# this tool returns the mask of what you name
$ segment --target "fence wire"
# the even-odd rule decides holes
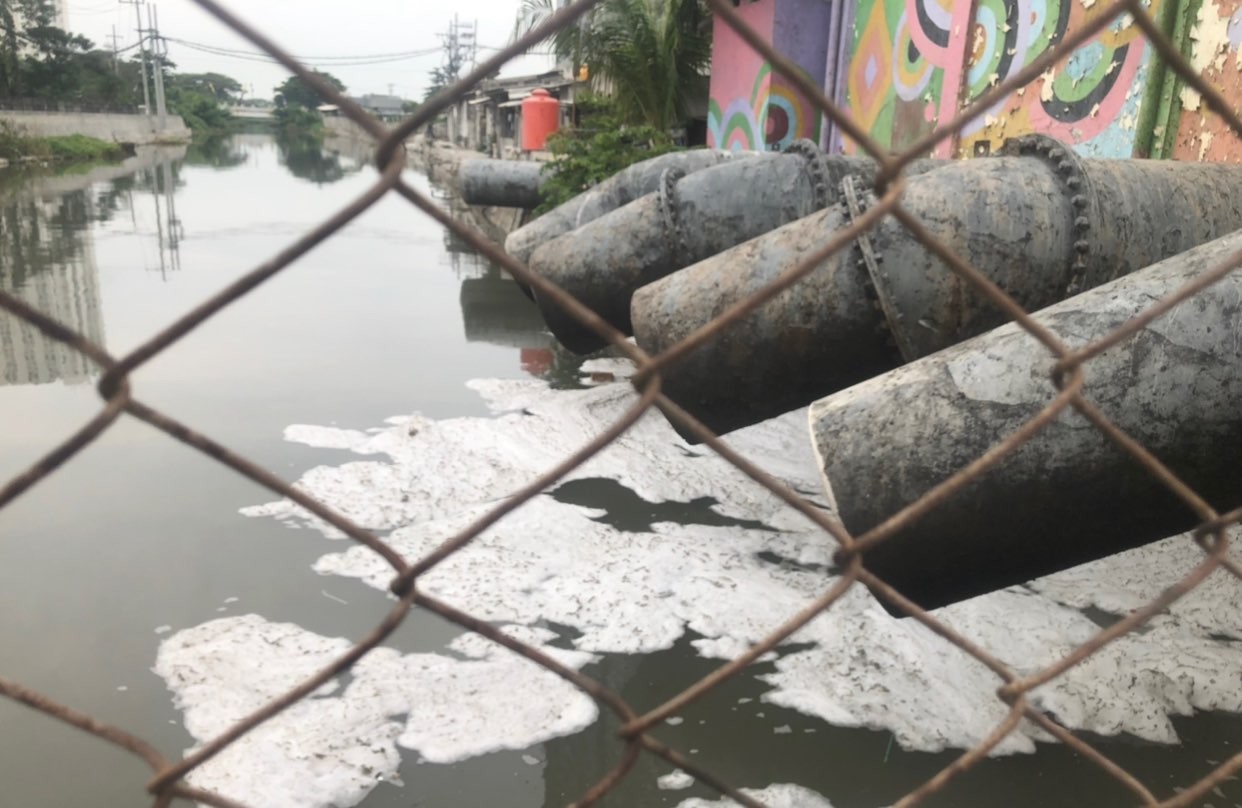
[[[74,434],[0,489],[1,509],[70,460],[126,414],[151,425],[309,511],[381,556],[392,568],[391,590],[399,599],[383,621],[331,665],[176,762],[126,730],[106,724],[16,682],[0,678],[0,694],[125,749],[147,762],[154,775],[145,786],[157,808],[179,797],[226,808],[242,808],[236,801],[188,785],[185,777],[246,734],[344,672],[384,641],[414,607],[425,609],[505,647],[573,684],[620,719],[615,766],[575,803],[584,806],[598,802],[628,775],[641,754],[657,755],[744,806],[763,804],[649,734],[675,713],[747,667],[842,598],[850,588],[861,583],[993,671],[1002,682],[995,695],[1009,711],[988,736],[898,803],[902,808],[918,804],[978,763],[1025,720],[1035,723],[1123,785],[1141,805],[1182,806],[1194,805],[1242,767],[1242,751],[1221,763],[1207,775],[1162,801],[1135,776],[1030,702],[1031,691],[1060,676],[1124,634],[1139,628],[1221,568],[1242,579],[1242,567],[1228,557],[1227,528],[1242,520],[1242,509],[1221,515],[1082,395],[1089,360],[1133,335],[1152,320],[1216,282],[1242,263],[1242,250],[1101,339],[1074,350],[1035,320],[986,276],[935,238],[903,205],[904,169],[1012,92],[1032,82],[1125,14],[1130,16],[1167,65],[1241,138],[1242,122],[1220,93],[1197,74],[1138,0],[1119,0],[1093,14],[1086,24],[903,151],[891,156],[787,58],[746,25],[730,0],[706,0],[715,13],[878,164],[877,202],[826,246],[667,351],[651,357],[576,299],[511,257],[403,180],[404,141],[510,60],[582,16],[603,0],[577,0],[436,96],[391,130],[306,68],[266,36],[212,0],[194,2],[303,79],[376,140],[379,178],[365,193],[281,252],[124,356],[117,357],[2,290],[0,307],[88,358],[101,369],[101,410]],[[390,192],[394,192],[607,340],[637,364],[638,400],[614,425],[428,555],[408,562],[377,536],[250,461],[135,398],[129,384],[130,374],[272,277],[291,269],[300,257],[328,239]],[[957,274],[1038,340],[1056,360],[1049,382],[1056,394],[1041,412],[983,456],[865,534],[854,536],[840,523],[742,457],[661,392],[661,372],[809,273],[815,266],[891,215]],[[471,543],[485,530],[603,450],[654,407],[823,530],[839,547],[840,579],[755,646],[661,705],[633,706],[611,689],[480,620],[418,590],[419,578]],[[1045,669],[1023,676],[911,601],[867,569],[865,553],[982,476],[1072,407],[1198,515],[1200,526],[1190,538],[1203,558],[1193,570],[1154,600],[1100,632]]]

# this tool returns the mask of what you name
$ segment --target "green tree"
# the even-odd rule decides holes
[[[312,110],[326,102],[310,85],[297,76],[292,76],[275,89],[275,102],[278,107],[293,106]],[[323,81],[337,90],[343,92],[346,87],[340,80],[328,73],[315,70],[314,74]]]
[[[605,0],[581,24],[564,28],[547,40],[559,58],[587,68],[593,89],[612,98],[616,113],[623,123],[641,124],[665,131],[685,123],[692,99],[707,96],[706,72],[711,60],[711,28],[709,11],[702,0]],[[565,4],[564,0],[522,0],[514,31],[515,37],[532,30]]]
[[[30,40],[28,32],[32,29],[49,26],[55,18],[55,8],[50,0],[0,0],[0,91],[7,95],[18,95],[23,93],[20,71],[21,65],[21,50]]]
[[[168,85],[169,92],[191,93],[209,97],[222,104],[233,104],[239,102],[243,94],[243,87],[239,81],[222,74],[209,72],[207,73],[197,73],[175,74],[171,76]]]
[[[89,68],[85,58],[93,48],[93,43],[88,39],[49,25],[26,27],[25,39],[33,54],[21,61],[21,84],[30,94],[53,99],[66,100],[82,100],[80,92],[83,81],[83,75]]]
[[[194,74],[175,74],[175,65],[164,58],[160,65],[164,72],[168,107],[182,118],[197,135],[225,132],[232,127],[234,120],[228,106],[239,100],[243,85],[230,77],[216,73]]]
[[[346,169],[342,166],[338,152],[324,151],[321,139],[311,134],[294,132],[283,132],[278,136],[277,141],[280,162],[295,176],[322,185],[336,182],[346,177]]]
[[[424,94],[424,101],[430,98],[441,90],[457,82],[460,77],[461,70],[464,65],[464,57],[450,48],[446,64],[432,69],[430,76],[431,80]]]

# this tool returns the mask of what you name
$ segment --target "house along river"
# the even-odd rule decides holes
[[[424,552],[597,432],[631,401],[623,363],[602,357],[578,362],[558,351],[515,286],[403,201],[390,197],[302,260],[141,368],[132,379],[136,396],[304,487],[412,554]],[[138,734],[175,758],[290,686],[372,628],[391,605],[377,561],[258,486],[142,424],[127,418],[53,476],[0,512],[0,674]],[[701,449],[686,446],[654,415],[618,444],[424,580],[427,589],[602,680],[642,710],[668,698],[765,633],[829,585],[827,541]],[[421,612],[356,669],[193,774],[192,781],[256,806],[558,806],[576,799],[618,760],[614,720],[556,678]],[[240,135],[211,147],[142,155],[125,167],[83,174],[0,176],[0,283],[121,355],[357,196],[375,177],[365,154],[280,143],[266,135]],[[783,806],[885,807],[932,775],[1001,720],[993,677],[910,622],[893,620],[858,590],[772,655],[688,709],[655,733],[732,782]],[[1165,616],[1039,692],[1035,703],[1075,727],[1162,796],[1196,780],[1242,744],[1242,594],[1220,575]],[[1164,544],[945,609],[944,618],[1021,670],[1035,670],[1169,583],[1190,559],[1184,544]],[[11,702],[0,702],[0,806],[138,806],[149,772],[129,755]],[[11,478],[99,409],[91,366],[0,313],[0,477]],[[929,806],[1133,805],[1134,798],[1088,762],[1025,727]],[[812,497],[819,493],[800,412],[730,437],[739,448]],[[606,804],[633,806],[701,805],[717,796],[647,756]],[[1242,805],[1242,787],[1230,780],[1208,798],[1217,807]],[[410,181],[444,198],[414,171]]]

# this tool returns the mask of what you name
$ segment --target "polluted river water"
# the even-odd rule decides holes
[[[552,343],[531,303],[508,281],[405,202],[392,197],[134,374],[134,395],[261,464],[381,535],[409,559],[426,552],[613,422],[634,399],[620,359],[572,360]],[[0,673],[143,737],[176,757],[295,684],[369,631],[392,605],[380,560],[288,503],[141,423],[124,418],[94,445],[0,513]],[[654,413],[601,454],[422,580],[424,589],[600,680],[642,710],[661,703],[745,648],[831,586],[831,546],[823,535],[701,447],[688,446]],[[191,776],[192,782],[255,806],[563,806],[580,796],[619,759],[615,720],[561,680],[433,616],[419,612],[348,674],[249,735]],[[208,149],[152,153],[118,176],[8,176],[0,189],[3,248],[0,283],[122,354],[358,196],[375,177],[365,155],[242,134]],[[859,587],[785,644],[654,732],[711,770],[776,805],[869,808],[891,805],[988,733],[1004,716],[993,675],[914,623],[891,618]],[[1165,796],[1201,777],[1242,743],[1242,593],[1220,574],[1168,612],[1036,693],[1035,701]],[[940,617],[1024,673],[1044,666],[1158,592],[1194,561],[1184,541],[1172,540],[943,609]],[[149,774],[130,756],[11,702],[0,702],[0,805],[135,805]],[[9,479],[98,410],[92,368],[1,313],[0,474]],[[1133,796],[1089,762],[1025,724],[991,757],[926,804],[949,806],[1131,805]],[[816,502],[822,494],[801,411],[731,434],[730,443]],[[717,794],[647,756],[604,804],[668,806],[716,804]],[[1229,780],[1211,798],[1216,806],[1242,805],[1242,787]],[[444,198],[414,170],[408,180]]]

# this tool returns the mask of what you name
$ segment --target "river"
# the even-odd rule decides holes
[[[294,265],[135,373],[134,395],[340,507],[410,551],[429,546],[595,431],[628,400],[615,360],[583,365],[557,349],[517,287],[404,201],[390,196]],[[0,674],[136,733],[174,758],[282,688],[373,626],[390,605],[371,561],[253,484],[136,420],[123,419],[63,469],[0,512]],[[653,415],[623,444],[535,505],[433,582],[447,597],[545,647],[645,708],[675,694],[825,588],[828,549],[817,535],[674,437]],[[614,721],[527,664],[462,639],[457,628],[420,612],[408,619],[378,657],[202,775],[204,784],[258,804],[398,806],[561,806],[579,796],[618,760]],[[266,134],[242,134],[211,148],[145,153],[128,167],[94,174],[0,175],[0,287],[19,294],[121,355],[360,195],[375,176],[364,153],[285,147]],[[795,784],[808,790],[789,805],[814,805],[813,791],[840,808],[887,806],[953,760],[961,738],[982,737],[1000,712],[976,720],[970,707],[997,684],[902,621],[888,620],[857,593],[839,620],[819,620],[777,653],[691,707],[655,734],[743,788]],[[1238,595],[1223,603],[1192,603],[1093,671],[1049,696],[1048,706],[1163,796],[1203,775],[1241,743]],[[7,701],[0,704],[0,806],[135,806],[149,774],[135,758]],[[0,479],[16,475],[100,408],[91,366],[0,313]],[[1133,797],[1076,754],[1027,735],[926,804],[941,806],[1131,805]],[[1046,639],[1062,651],[1114,612],[1071,579],[1002,593],[950,613],[1021,660],[1040,654],[1004,634]],[[678,782],[668,764],[646,756],[605,805],[670,806],[714,792]],[[814,495],[797,416],[750,431],[737,439]],[[868,640],[885,672],[860,675],[857,650]],[[1212,799],[1217,806],[1242,805],[1242,787],[1231,780]],[[412,170],[409,181],[443,199],[446,193]],[[1133,556],[1144,571],[1162,566],[1151,553]]]

